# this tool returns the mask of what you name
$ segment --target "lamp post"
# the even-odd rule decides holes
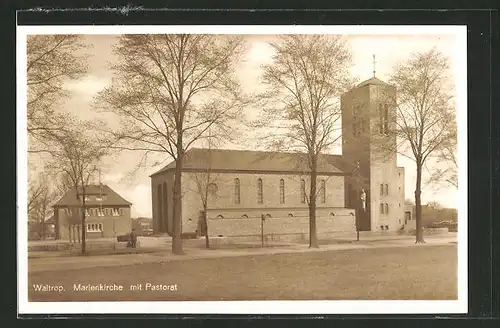
[[[264,224],[265,218],[264,214],[261,214],[261,246],[264,247]]]

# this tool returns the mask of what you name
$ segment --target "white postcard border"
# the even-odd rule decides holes
[[[173,25],[169,26],[125,25],[123,26],[18,26],[17,31],[17,175],[17,231],[18,313],[23,314],[68,314],[72,313],[85,314],[123,313],[204,314],[388,314],[402,314],[467,313],[468,305],[467,207],[467,41],[467,26],[384,26],[380,25],[330,26],[323,25],[311,26],[290,25],[286,26],[263,25],[257,26]],[[292,33],[313,34],[403,35],[426,34],[430,35],[447,34],[456,35],[456,50],[458,65],[455,66],[459,173],[459,189],[457,193],[458,225],[458,300],[449,301],[258,301],[198,302],[50,302],[28,302],[27,223],[27,137],[26,133],[27,123],[26,106],[27,102],[26,69],[26,36],[30,34],[99,34],[180,33],[205,34],[288,34]]]

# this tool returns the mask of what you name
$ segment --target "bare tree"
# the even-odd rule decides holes
[[[400,143],[400,153],[414,160],[416,164],[416,179],[415,194],[416,216],[416,244],[425,242],[423,236],[421,195],[422,185],[422,170],[427,160],[432,156],[440,152],[456,138],[455,112],[452,102],[452,89],[448,84],[448,59],[434,49],[427,52],[413,54],[411,58],[396,65],[390,80],[391,84],[395,86],[397,91],[397,99],[392,99],[397,114],[396,125],[394,131]]]
[[[211,129],[213,137],[222,138],[227,137],[244,104],[239,84],[234,77],[235,65],[243,51],[243,39],[239,37],[204,35],[123,35],[114,50],[120,61],[111,67],[114,73],[113,85],[101,92],[97,99],[97,107],[119,114],[121,128],[110,132],[120,143],[115,147],[125,150],[139,151],[146,155],[153,153],[168,154],[176,163],[174,187],[173,216],[173,233],[172,252],[178,254],[183,254],[181,235],[181,177],[183,158],[189,148],[207,136],[207,130]]]
[[[46,190],[46,182],[43,176],[39,175],[38,177],[29,178],[28,183],[27,206],[28,214],[33,213],[38,205],[39,200],[43,195]]]
[[[86,236],[85,213],[87,189],[89,185],[95,182],[101,160],[107,153],[109,145],[104,144],[94,136],[89,135],[86,125],[82,122],[75,121],[73,124],[74,130],[67,130],[62,134],[58,135],[55,140],[57,143],[57,150],[53,150],[53,160],[50,164],[51,169],[62,174],[61,179],[65,182],[71,182],[71,186],[76,192],[76,197],[80,205],[81,223],[81,229],[82,253],[86,253]]]
[[[27,106],[27,123],[28,135],[32,142],[36,142],[36,147],[30,147],[29,152],[45,152],[50,150],[53,139],[53,135],[65,130],[67,124],[66,115],[55,110],[63,98],[67,97],[68,93],[64,86],[66,81],[80,77],[87,72],[86,54],[78,54],[86,47],[82,41],[82,37],[77,35],[29,35],[27,41],[27,91],[28,95]]]
[[[458,162],[456,156],[456,137],[451,137],[450,139],[443,143],[443,145],[434,157],[435,157],[435,169],[431,171],[431,175],[428,181],[428,183],[439,186],[445,185],[455,187],[453,188],[458,188]]]
[[[45,239],[45,223],[46,219],[50,213],[50,207],[56,198],[56,195],[51,188],[50,183],[47,176],[43,174],[39,174],[38,177],[29,180],[28,195],[28,218],[36,225],[38,234],[41,239]]]
[[[443,205],[436,201],[431,201],[433,202],[428,202],[427,205],[428,207],[433,209],[434,210],[442,210],[444,208]]]
[[[310,222],[310,247],[317,248],[316,222],[317,171],[319,155],[330,149],[340,138],[340,121],[341,115],[338,97],[352,85],[350,78],[351,55],[344,40],[339,36],[315,35],[285,35],[279,37],[278,41],[271,43],[274,53],[272,63],[264,66],[263,81],[266,91],[258,96],[264,103],[264,109],[256,125],[269,131],[264,137],[269,141],[268,145],[278,150],[289,150],[306,155],[298,157],[305,159],[310,176],[309,199],[308,203]]]

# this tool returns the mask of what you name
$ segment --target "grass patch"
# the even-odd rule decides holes
[[[102,267],[74,270],[63,268],[58,271],[29,273],[28,283],[29,299],[33,301],[163,301],[174,300],[209,301],[232,300],[435,300],[457,299],[457,254],[455,245],[364,249],[247,256],[126,265],[112,268]],[[124,292],[72,292],[73,283],[90,284],[122,284]],[[147,282],[154,284],[178,284],[178,291],[172,292],[131,291],[129,286]],[[32,284],[63,285],[67,292],[57,293],[34,292]]]

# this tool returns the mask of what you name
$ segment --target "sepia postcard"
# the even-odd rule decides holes
[[[17,26],[18,310],[22,314],[116,313],[215,314],[392,314],[467,313],[467,73],[466,26]]]

